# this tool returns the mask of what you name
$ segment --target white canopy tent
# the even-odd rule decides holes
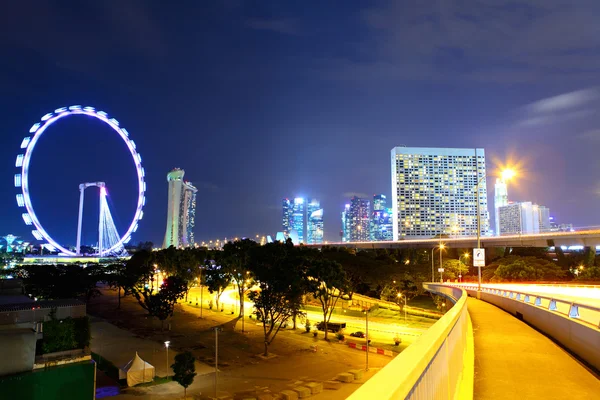
[[[127,379],[128,386],[134,386],[141,383],[153,381],[155,374],[155,370],[154,366],[143,360],[139,356],[136,351],[135,357],[119,370],[119,379]]]

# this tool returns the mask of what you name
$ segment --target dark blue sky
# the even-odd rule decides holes
[[[558,220],[579,226],[600,225],[599,199],[600,97],[600,4],[597,0],[449,1],[431,2],[417,1],[181,1],[71,2],[43,0],[23,0],[3,5],[0,14],[0,113],[2,117],[0,232],[31,237],[15,201],[14,160],[28,128],[44,114],[64,105],[79,104],[97,106],[118,119],[136,141],[146,170],[148,194],[145,216],[133,241],[150,240],[161,244],[166,220],[167,172],[174,167],[185,168],[187,178],[199,187],[196,235],[198,239],[277,232],[281,223],[281,198],[299,195],[320,198],[324,206],[326,240],[337,239],[341,206],[352,193],[390,193],[390,149],[395,146],[485,147],[489,173],[510,157],[522,165],[522,175],[509,190],[510,200],[530,200],[547,205]],[[134,212],[134,170],[124,146],[109,129],[82,117],[55,124],[36,146],[31,169],[31,187],[35,208],[44,226],[61,242],[74,243],[79,182],[106,180],[117,225],[122,232]],[[87,242],[95,241],[96,205],[90,193],[84,225]],[[488,188],[491,211],[493,192],[490,178]]]

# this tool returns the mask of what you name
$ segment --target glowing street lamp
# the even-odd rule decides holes
[[[169,376],[169,372],[168,368],[169,358],[168,352],[170,343],[170,341],[166,341],[164,342],[166,349],[166,371],[167,377]]]
[[[406,296],[403,296],[402,293],[398,293],[397,296],[399,299],[404,298],[404,304],[405,302],[404,310],[405,324],[407,320],[407,309],[406,311],[407,304],[407,300]]]
[[[515,177],[516,176],[516,172],[512,169],[509,168],[505,169],[501,172],[501,177],[504,182],[505,182]]]

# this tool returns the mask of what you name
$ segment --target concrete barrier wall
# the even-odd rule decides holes
[[[375,399],[379,400],[390,399],[429,400],[434,399],[473,399],[473,352],[472,329],[466,305],[467,294],[463,289],[436,284],[424,284],[426,290],[449,297],[456,302],[452,308],[412,344],[390,362],[349,397],[350,400]]]
[[[552,338],[598,370],[600,370],[600,329],[578,320],[548,309],[549,302],[545,301],[539,306],[516,299],[516,295],[512,298],[483,291],[480,295],[482,300],[495,305],[500,308],[519,318]],[[558,302],[557,307],[560,312],[569,315],[568,305]],[[478,294],[476,290],[467,289],[468,294],[474,297]],[[535,294],[530,296],[534,298]]]

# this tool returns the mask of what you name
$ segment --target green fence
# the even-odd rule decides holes
[[[78,363],[64,365],[11,376],[0,377],[0,400],[90,400],[94,399],[94,393],[95,363],[91,360]]]

